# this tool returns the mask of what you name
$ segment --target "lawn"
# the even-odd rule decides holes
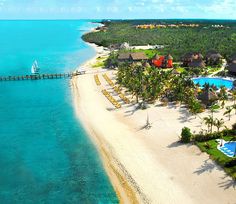
[[[104,67],[104,62],[103,61],[99,61],[92,65],[93,68],[97,68]]]
[[[186,71],[186,69],[182,67],[179,67],[175,69],[180,73],[182,73]]]
[[[108,58],[106,57],[100,57],[96,58],[96,63],[91,66],[94,68],[100,68],[105,66],[105,60]]]
[[[211,74],[213,74],[213,73],[218,71],[222,68],[218,67],[207,67],[208,72]]]
[[[126,51],[122,50],[119,52],[130,52],[134,53],[139,52],[144,52],[149,59],[152,59],[156,54],[161,55],[160,53],[161,52],[155,49],[149,49],[145,50],[141,49],[132,49],[130,50],[124,50]]]
[[[225,167],[225,164],[233,160],[232,158],[228,157],[220,151],[217,148],[218,143],[214,140],[210,140],[206,142],[197,142],[197,146],[201,149],[201,151],[205,152],[209,154],[211,159],[213,160],[223,168],[224,168],[226,172],[236,180],[236,166],[228,168]],[[228,136],[223,138],[225,141],[229,141],[234,137],[230,137]],[[207,149],[206,144],[208,144],[210,148],[208,148]]]

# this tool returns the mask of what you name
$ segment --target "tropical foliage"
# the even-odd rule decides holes
[[[183,103],[187,105],[191,113],[195,115],[197,113],[201,112],[203,108],[202,106],[196,98],[196,87],[190,77],[184,74],[177,75],[172,72],[172,70],[161,70],[154,67],[145,67],[141,65],[137,64],[127,64],[125,63],[119,66],[117,74],[117,81],[121,86],[126,87],[128,91],[132,93],[133,96],[135,96],[137,104],[141,100],[142,103],[149,103],[154,102],[158,99],[161,101],[173,101]]]
[[[91,42],[108,47],[109,45],[127,42],[131,45],[165,45],[164,49],[162,49],[162,53],[165,54],[171,53],[175,60],[179,60],[182,55],[188,52],[193,51],[200,52],[204,55],[209,50],[216,50],[222,54],[225,58],[229,58],[233,54],[236,52],[236,47],[234,46],[236,42],[236,29],[235,22],[226,22],[222,21],[220,24],[224,24],[224,28],[215,28],[210,25],[215,24],[219,24],[219,21],[205,21],[193,22],[201,25],[195,28],[187,27],[178,28],[152,29],[136,29],[136,25],[144,24],[149,23],[157,24],[162,23],[179,23],[178,20],[161,20],[143,21],[133,20],[131,21],[115,21],[103,22],[107,27],[107,31],[94,32],[85,34],[82,38],[86,41]],[[191,21],[185,20],[184,23],[194,23]]]

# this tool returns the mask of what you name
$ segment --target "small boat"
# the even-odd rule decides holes
[[[38,75],[40,70],[40,69],[36,60],[35,60],[33,64],[32,63],[31,71],[32,75]]]

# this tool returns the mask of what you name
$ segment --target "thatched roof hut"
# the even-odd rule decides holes
[[[236,60],[234,61],[228,65],[228,68],[227,68],[230,73],[236,75]]]
[[[207,65],[205,63],[202,59],[198,59],[196,60],[192,60],[194,61],[190,62],[188,66],[194,68],[200,67],[198,68],[203,68]]]
[[[160,58],[158,54],[157,54],[152,58],[155,60],[159,60],[159,58]]]
[[[210,50],[212,51],[208,51],[206,55],[206,59],[208,60],[211,59],[222,59],[223,57],[221,54],[216,51]]]
[[[120,44],[111,44],[110,46],[109,44],[109,49],[112,50],[119,50],[120,48]]]
[[[201,53],[197,53],[189,52],[190,53],[186,53],[182,58],[183,64],[183,66],[188,67],[205,67],[205,63],[204,63],[202,54]]]
[[[173,58],[169,53],[166,57],[167,60],[173,60]]]
[[[223,58],[221,54],[215,51],[208,51],[206,55],[206,64],[211,65],[219,65],[221,61]]]
[[[126,61],[130,60],[130,54],[132,53],[120,53],[118,56],[118,60],[121,61]]]
[[[143,61],[148,60],[148,58],[144,52],[140,52],[134,53],[126,52],[128,53],[120,53],[118,56],[118,60],[121,61],[128,61],[132,62]]]
[[[148,60],[148,58],[144,52],[139,52],[135,53],[132,53],[130,54],[131,60],[136,61]]]
[[[143,63],[143,66],[147,68],[152,66],[146,61]]]
[[[202,101],[202,103],[206,105],[207,106],[213,105],[211,104],[216,101],[217,99],[218,101],[218,97],[216,93],[209,89],[207,89],[201,93],[198,97],[198,99]]]
[[[130,47],[129,43],[125,42],[120,45],[120,49],[130,49]]]
[[[181,59],[183,60],[181,61],[191,61],[193,59],[194,55],[194,53],[192,52],[188,52],[190,53],[185,53],[187,54],[183,55]]]

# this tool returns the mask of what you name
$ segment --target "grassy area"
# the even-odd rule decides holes
[[[187,70],[184,69],[186,68],[180,67],[176,68],[177,71],[181,73]]]
[[[96,63],[92,65],[93,68],[97,68],[104,67],[104,61],[97,61]]]
[[[228,168],[225,167],[225,164],[230,161],[232,161],[232,158],[228,157],[220,151],[217,148],[218,143],[214,140],[210,140],[206,142],[197,142],[197,146],[201,149],[201,151],[205,152],[209,154],[211,159],[213,160],[223,168],[224,168],[225,171],[236,180],[236,166]],[[233,137],[228,137],[230,136],[222,138],[226,141],[230,141]],[[209,148],[206,147],[209,146]]]
[[[210,74],[211,74],[220,70],[222,68],[218,67],[209,67],[208,65],[207,69]]]
[[[96,63],[91,66],[94,68],[100,68],[105,66],[105,62],[107,58],[108,57],[100,57],[96,58]]]
[[[144,52],[149,59],[153,58],[156,54],[161,55],[160,51],[159,51],[155,49],[146,49],[148,50],[140,49],[133,49],[131,50],[122,50],[119,52],[130,52],[134,53],[139,52]]]

